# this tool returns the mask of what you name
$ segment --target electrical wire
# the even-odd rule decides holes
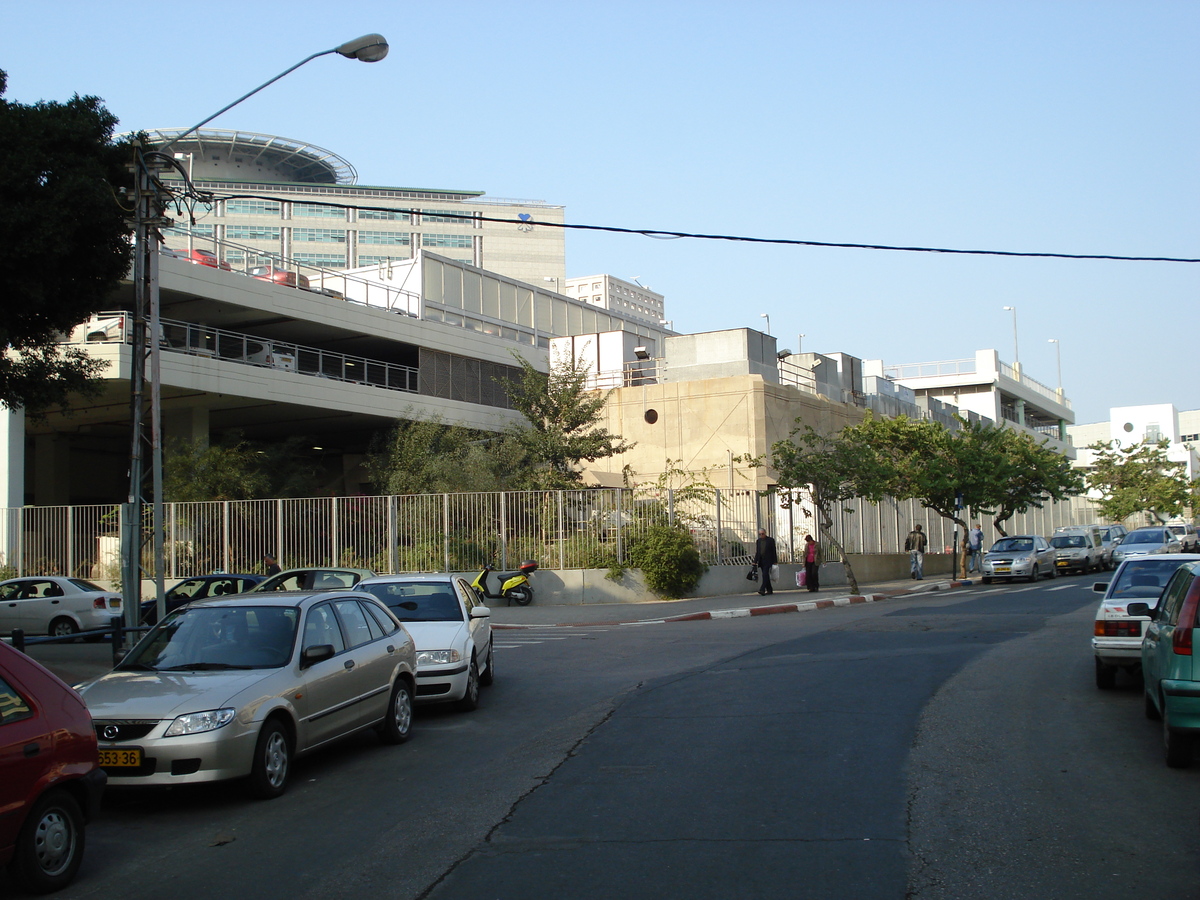
[[[922,253],[1020,258],[1043,258],[1077,260],[1098,260],[1136,262],[1200,263],[1200,258],[1106,254],[1080,254],[1039,251],[1015,251],[913,246],[850,242],[837,242],[715,234],[642,228],[536,221],[530,216],[514,219],[437,211],[438,217],[524,226],[538,226],[559,229],[636,235],[663,240],[687,239],[840,249],[851,249]],[[256,194],[233,194],[227,195],[203,192],[213,199],[257,199],[278,202],[302,202],[307,205],[382,212],[421,214],[420,210],[354,205],[311,200],[297,201],[291,198]]]

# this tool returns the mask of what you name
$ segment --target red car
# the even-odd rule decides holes
[[[42,665],[0,641],[0,863],[7,863],[12,878],[27,891],[46,893],[63,888],[76,876],[84,853],[85,825],[97,810],[107,776],[99,766],[97,739],[89,711],[79,695]]]
[[[270,281],[277,284],[308,289],[310,285],[308,276],[273,266],[260,266],[249,269],[248,275],[260,280]]]
[[[163,247],[160,254],[190,261],[194,263],[228,271],[233,271],[229,263],[222,260],[213,252],[201,249],[194,249],[190,251],[182,250],[173,250]]]

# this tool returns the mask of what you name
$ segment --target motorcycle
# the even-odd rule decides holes
[[[527,606],[532,602],[534,593],[528,576],[538,569],[538,562],[527,560],[521,563],[516,572],[499,576],[500,586],[498,593],[493,593],[488,585],[489,574],[496,570],[490,563],[485,565],[483,569],[474,580],[471,585],[482,599],[506,599],[510,605],[515,602],[519,606]]]

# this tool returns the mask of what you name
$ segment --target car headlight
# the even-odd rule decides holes
[[[220,709],[200,712],[177,717],[166,730],[164,737],[190,735],[215,730],[229,723],[235,716],[237,710],[230,708]]]
[[[425,650],[417,652],[417,665],[433,665],[446,664],[459,662],[462,658],[461,653],[455,649],[445,649],[441,650]]]

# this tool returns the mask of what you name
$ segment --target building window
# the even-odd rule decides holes
[[[294,228],[292,232],[293,240],[299,242],[340,243],[346,243],[346,234],[345,230],[331,229]]]
[[[292,258],[296,261],[308,265],[327,268],[346,268],[346,255],[334,254],[310,253],[294,253]]]
[[[401,254],[389,256],[377,255],[359,254],[357,258],[357,265],[361,266],[376,265],[390,261],[399,261],[406,260],[410,258],[407,254]]]
[[[361,230],[357,232],[359,245],[375,245],[408,246],[410,242],[410,234],[400,232],[367,231]]]
[[[373,220],[390,221],[409,222],[411,218],[409,212],[372,210],[358,210],[358,216],[359,220]]]
[[[346,211],[340,208],[328,206],[299,203],[294,203],[292,209],[294,217],[334,218],[345,220],[346,216]]]
[[[226,201],[226,214],[267,215],[280,216],[281,206],[280,202],[252,199],[232,199]]]
[[[471,220],[471,213],[468,211],[456,214],[450,211],[440,210],[423,210],[421,214],[423,223],[469,224]]]
[[[281,232],[280,227],[272,227],[248,225],[231,225],[226,226],[226,238],[233,240],[279,240]]]
[[[421,246],[426,247],[459,248],[472,248],[472,236],[465,235],[423,234],[421,237]]]

